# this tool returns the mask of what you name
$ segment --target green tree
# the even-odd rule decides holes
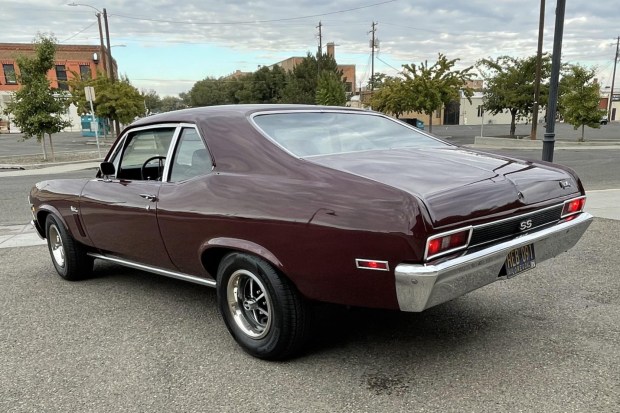
[[[391,78],[393,77],[391,77],[386,75],[386,74],[378,72],[369,78],[367,85],[367,89],[370,90],[379,89],[383,87],[385,81]]]
[[[474,91],[465,85],[472,79],[471,67],[460,70],[453,69],[458,59],[448,60],[445,55],[439,53],[437,61],[429,67],[428,60],[418,65],[414,64],[403,65],[404,84],[408,94],[408,104],[411,110],[427,114],[429,118],[429,131],[432,131],[433,112],[454,101],[459,99],[461,90],[470,102]]]
[[[286,73],[282,68],[276,65],[271,68],[264,66],[252,74],[240,79],[244,87],[237,91],[235,96],[239,103],[276,103],[280,101],[286,84]]]
[[[20,70],[19,81],[23,86],[14,93],[12,101],[8,104],[5,111],[7,115],[11,115],[15,124],[19,126],[25,139],[36,137],[38,142],[43,144],[43,157],[47,161],[47,153],[45,145],[44,135],[48,134],[52,156],[52,160],[55,160],[52,138],[52,134],[60,132],[66,127],[71,126],[71,121],[62,119],[61,115],[67,110],[67,99],[63,92],[52,89],[46,73],[54,67],[56,44],[56,39],[52,36],[39,35],[35,40],[35,57],[19,56],[16,60]]]
[[[220,78],[208,77],[200,81],[196,82],[187,95],[189,99],[189,106],[193,107],[232,104],[238,103],[238,99],[234,96],[243,86],[243,80]]]
[[[316,103],[320,105],[333,106],[344,106],[347,100],[344,83],[342,81],[340,76],[333,72],[325,71],[320,74],[316,96]]]
[[[321,73],[328,72],[334,72],[338,77],[338,79],[342,79],[342,72],[338,69],[336,61],[333,57],[322,54],[317,57],[309,53],[306,57],[287,74],[287,83],[284,89],[281,101],[283,103],[312,104],[316,103],[319,74],[319,63]]]
[[[501,56],[494,60],[490,59],[481,59],[476,65],[484,80],[485,86],[483,92],[484,108],[494,114],[500,113],[507,109],[511,115],[510,137],[515,137],[516,120],[523,117],[529,117],[532,112],[534,101],[534,96],[536,61],[536,56],[521,58],[515,58],[508,56]],[[541,79],[548,79],[550,75],[551,62],[549,55],[543,55],[541,70]],[[545,81],[540,84],[540,107],[547,104],[549,88]]]
[[[141,94],[144,100],[144,105],[146,109],[146,114],[149,115],[155,113],[161,112],[161,104],[162,100],[155,90],[152,89],[148,91],[142,90]]]
[[[392,115],[398,118],[405,112],[411,109],[410,101],[410,97],[407,89],[402,79],[397,77],[392,77],[383,75],[381,79],[380,88],[375,90],[372,95],[370,102],[373,109],[384,113]]]
[[[138,90],[132,85],[127,77],[123,77],[113,82],[109,78],[101,77],[95,85],[96,105],[95,112],[96,116],[116,120],[123,124],[127,124],[133,121],[137,117],[145,115],[144,99]]]
[[[170,96],[166,96],[161,99],[161,107],[160,105],[161,112],[165,112],[187,108],[186,103],[179,97]]]
[[[605,114],[605,110],[599,108],[600,94],[600,85],[594,81],[595,73],[594,69],[587,69],[578,65],[571,65],[568,69],[568,73],[562,78],[559,89],[561,93],[559,100],[559,112],[563,116],[564,120],[573,126],[575,130],[581,126],[581,137],[579,141],[584,142],[585,126],[600,128],[600,120]]]

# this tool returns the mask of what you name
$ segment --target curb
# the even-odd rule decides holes
[[[517,149],[542,149],[543,145],[543,140],[517,139],[507,138],[485,137],[476,136],[475,138],[474,145],[479,146],[496,148]],[[620,141],[601,141],[603,140],[581,142],[573,141],[561,141],[555,140],[554,147],[558,149],[620,149]]]

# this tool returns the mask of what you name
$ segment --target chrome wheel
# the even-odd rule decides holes
[[[49,228],[48,239],[50,245],[50,249],[53,258],[57,265],[61,267],[65,267],[65,251],[61,236],[58,229],[56,225],[52,224]]]
[[[273,308],[269,293],[256,275],[249,271],[241,269],[234,272],[228,280],[226,292],[229,311],[233,318],[236,325],[249,337],[253,339],[260,339],[268,334],[272,323]]]

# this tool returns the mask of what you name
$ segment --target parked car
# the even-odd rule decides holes
[[[603,116],[600,121],[600,124],[603,125],[607,125],[608,121],[608,117],[607,116]]]
[[[103,260],[215,288],[219,310],[232,336],[246,352],[263,359],[280,359],[295,355],[308,337],[310,303],[317,302],[419,312],[496,281],[511,278],[573,247],[593,219],[584,209],[585,192],[580,180],[569,168],[542,162],[526,161],[455,146],[382,114],[356,109],[292,105],[239,105],[188,109],[145,117],[126,128],[116,141],[93,179],[57,179],[37,183],[29,195],[34,225],[41,237],[46,237],[55,271],[66,280],[81,280],[93,270],[93,260]]]

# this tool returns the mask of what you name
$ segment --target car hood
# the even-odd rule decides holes
[[[554,167],[516,159],[472,151],[457,147],[422,149],[396,149],[381,151],[370,151],[311,157],[306,159],[317,164],[374,180],[411,193],[423,201],[427,208],[434,226],[439,227],[491,215],[499,218],[505,210],[513,213],[517,209],[579,192],[578,184],[569,173]]]

